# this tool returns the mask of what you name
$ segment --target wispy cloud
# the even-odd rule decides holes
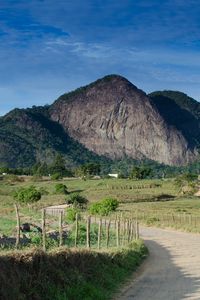
[[[1,61],[0,68],[0,106],[5,105],[2,111],[15,106],[29,106],[36,104],[50,102],[62,93],[94,80],[106,74],[117,73],[124,75],[134,83],[146,91],[150,91],[164,88],[181,89],[196,98],[200,98],[199,80],[200,76],[200,61],[199,57],[200,43],[200,7],[198,1],[194,0],[189,1],[185,0],[148,0],[132,1],[128,0],[120,1],[113,0],[105,1],[94,0],[76,1],[32,0],[28,1],[24,0],[15,1],[9,0],[1,0],[0,5],[0,57]]]

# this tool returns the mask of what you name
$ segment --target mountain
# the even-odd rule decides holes
[[[49,118],[48,107],[37,107],[30,109],[15,109],[0,119],[0,163],[5,164],[10,167],[27,167],[32,165],[37,161],[51,163],[57,153],[61,153],[65,158],[67,166],[71,167],[75,165],[78,165],[86,161],[100,161],[107,162],[106,158],[102,158],[88,150],[81,144],[75,141],[65,132],[60,124],[54,121]]]
[[[195,147],[199,148],[200,140],[200,103],[183,93],[175,91],[159,91],[149,94],[149,95],[160,114],[169,125],[174,127],[179,130],[184,137],[187,141],[190,148],[194,148]]]
[[[39,160],[51,162],[57,152],[63,154],[69,166],[91,160],[107,162],[111,160],[120,159],[127,157],[140,160],[145,159],[155,160],[168,165],[184,165],[195,160],[198,154],[200,127],[199,128],[200,104],[183,93],[169,91],[157,92],[147,95],[123,77],[116,75],[109,75],[75,91],[62,95],[52,105],[43,107],[34,107],[30,109],[15,109],[0,119],[0,162],[13,167],[30,165]]]
[[[196,151],[195,147],[189,147],[188,141],[178,129],[167,122],[149,97],[126,79],[120,76],[111,75],[97,81],[91,85],[87,86],[72,93],[61,96],[50,108],[50,115],[52,119],[62,125],[65,131],[76,140],[83,144],[89,149],[100,155],[104,155],[114,159],[119,159],[126,156],[138,159],[142,159],[147,158],[171,165],[179,165],[188,163],[195,159]]]

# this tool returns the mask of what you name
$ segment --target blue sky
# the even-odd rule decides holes
[[[165,89],[180,90],[200,101],[200,4],[198,0],[122,0],[64,0],[21,0],[17,1],[7,0],[0,0],[0,116],[15,107],[29,107],[33,105],[42,105],[53,102],[57,97],[63,93],[84,85],[101,77],[108,74],[121,74],[146,92]]]

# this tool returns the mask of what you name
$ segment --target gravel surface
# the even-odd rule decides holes
[[[138,300],[169,300],[196,299],[200,300],[200,235],[154,228],[141,228],[141,236],[144,240],[149,250],[150,254],[149,256],[137,273],[122,291],[120,296],[115,298],[117,300],[133,299]]]

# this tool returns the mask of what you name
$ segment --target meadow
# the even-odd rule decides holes
[[[55,299],[60,300],[97,299],[101,300],[112,299],[113,295],[138,267],[147,255],[148,251],[141,240],[135,240],[133,235],[130,240],[120,240],[120,247],[116,247],[116,236],[114,226],[115,223],[111,224],[109,248],[105,245],[106,227],[103,220],[101,236],[102,238],[101,246],[98,250],[96,243],[98,230],[98,224],[91,223],[90,237],[91,241],[90,249],[86,249],[86,231],[80,231],[81,223],[79,226],[79,243],[78,248],[74,246],[74,240],[70,245],[71,238],[68,232],[67,241],[61,248],[58,243],[52,243],[53,240],[46,237],[47,251],[42,251],[42,244],[32,244],[28,247],[21,244],[18,250],[12,247],[2,247],[0,254],[0,298],[13,300],[16,299]],[[16,214],[15,214],[13,193],[21,187],[28,187],[32,184],[36,186],[38,190],[43,191],[42,199],[33,204],[25,205],[18,205],[20,214],[21,223],[26,222],[41,225],[42,208],[65,203],[66,195],[59,195],[55,193],[55,186],[59,181],[52,181],[45,178],[41,181],[33,183],[31,178],[26,177],[24,182],[18,182],[0,181],[0,233],[9,236],[13,236],[15,241]],[[109,185],[118,183],[118,181],[112,180],[89,180],[85,181],[78,179],[66,179],[59,182],[65,184],[68,188],[68,193],[78,192],[87,197],[90,203],[111,195],[119,199],[115,191],[115,187]],[[47,216],[46,223],[48,229],[58,229],[58,216]],[[67,224],[70,228],[73,224]],[[98,216],[96,221],[99,222]]]
[[[184,230],[196,232],[200,232],[200,199],[194,196],[180,195],[180,189],[174,184],[174,179],[156,180],[105,179],[91,179],[85,180],[73,178],[68,178],[57,181],[53,181],[48,178],[33,182],[31,177],[25,177],[23,182],[12,182],[8,180],[4,180],[0,181],[0,234],[12,235],[16,225],[16,218],[15,214],[13,192],[22,187],[27,187],[33,184],[39,190],[43,191],[42,199],[34,204],[28,205],[20,205],[20,215],[23,222],[41,223],[41,209],[53,205],[65,204],[66,195],[56,194],[55,190],[55,186],[58,182],[66,185],[69,192],[78,192],[89,200],[89,204],[107,197],[117,198],[120,204],[114,216],[119,216],[137,218],[139,222],[150,226],[173,227]]]
[[[42,251],[42,243],[33,243],[29,247],[20,245],[19,250],[12,247],[2,247],[0,254],[0,298],[5,299],[44,299],[71,300],[86,299],[90,300],[95,299],[103,300],[112,298],[115,293],[120,290],[121,284],[125,282],[148,254],[148,250],[140,239],[124,239],[124,224],[121,220],[138,220],[141,225],[151,226],[170,227],[181,230],[200,232],[200,198],[192,196],[180,195],[180,189],[174,184],[174,179],[156,180],[103,179],[91,179],[85,180],[73,178],[68,178],[54,182],[47,177],[33,182],[33,177],[24,177],[24,181],[9,180],[9,178],[0,181],[0,235],[12,236],[15,242],[16,230],[16,214],[15,214],[13,193],[21,187],[28,187],[32,185],[42,192],[42,198],[37,202],[27,205],[18,203],[21,223],[32,223],[41,226],[42,220],[42,209],[52,205],[66,204],[67,195],[57,194],[55,186],[59,183],[66,184],[69,193],[78,192],[89,200],[88,207],[92,203],[107,197],[118,198],[119,205],[116,211],[111,215],[104,217],[102,227],[102,240],[101,247],[97,248],[97,239],[99,216],[93,216],[94,223],[91,224],[91,242],[90,251],[86,247],[86,231],[79,232],[79,240],[83,243],[74,248],[74,241],[67,235],[67,242],[60,248],[58,243],[53,243],[47,238],[47,251]],[[58,230],[59,216],[47,216],[46,223],[48,230]],[[112,218],[110,237],[110,248],[106,247],[105,238],[107,225],[104,225],[104,221]],[[116,228],[114,224],[118,224],[120,220],[122,226],[120,242],[116,248]],[[67,223],[66,216],[63,223]],[[69,228],[73,225],[68,223]]]

